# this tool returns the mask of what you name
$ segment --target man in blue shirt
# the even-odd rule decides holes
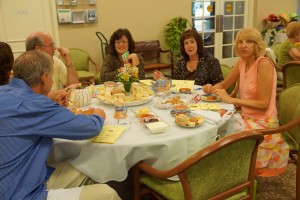
[[[0,200],[40,200],[63,199],[78,200],[86,199],[90,200],[95,199],[120,199],[116,192],[111,188],[104,184],[98,184],[81,187],[66,189],[51,190],[47,191],[46,185],[49,178],[62,178],[60,177],[50,177],[54,169],[47,166],[46,161],[53,142],[53,138],[60,138],[76,140],[91,138],[95,136],[101,131],[106,115],[102,109],[95,109],[93,115],[75,115],[68,110],[48,98],[47,96],[52,86],[53,61],[51,57],[45,53],[37,51],[28,51],[17,58],[13,66],[14,76],[9,85],[1,86],[0,89],[0,153]],[[64,169],[55,169],[61,172],[66,169],[76,171],[73,167],[62,164],[58,166]],[[76,179],[77,177],[69,176],[64,179]],[[68,173],[61,173],[60,176],[64,176]],[[82,174],[80,177],[88,178]]]

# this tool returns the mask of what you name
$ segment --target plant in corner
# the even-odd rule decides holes
[[[191,25],[187,18],[181,17],[174,17],[176,18],[172,18],[164,27],[163,30],[165,38],[166,43],[167,45],[170,49],[176,60],[180,55],[180,39],[181,35],[186,29],[191,27]]]

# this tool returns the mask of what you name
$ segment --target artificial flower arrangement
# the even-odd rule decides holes
[[[263,19],[263,21],[269,22],[268,25],[269,27],[261,32],[262,35],[265,39],[266,33],[269,33],[270,36],[269,37],[268,46],[272,46],[274,44],[275,40],[275,35],[278,33],[285,33],[285,28],[289,22],[294,21],[298,21],[298,20],[300,17],[297,13],[292,13],[288,14],[284,13],[282,13],[278,15],[272,14],[268,15],[268,17]],[[277,21],[278,22],[281,24],[276,24]],[[273,24],[274,22],[275,24]]]
[[[128,92],[130,91],[130,87],[132,82],[134,82],[138,81],[138,69],[137,67],[130,64],[124,64],[124,67],[119,70],[119,74],[117,74],[116,81],[118,82],[122,82],[124,85],[125,91]]]
[[[117,76],[116,81],[124,83],[129,83],[136,82],[138,79],[138,69],[137,67],[130,64],[124,64],[124,67],[120,69],[120,71],[118,75]]]
[[[274,44],[275,40],[275,35],[278,33],[284,33],[287,31],[284,29],[278,29],[274,28],[272,29],[268,29],[262,32],[262,35],[264,38],[266,33],[270,33],[269,41],[268,42],[268,46],[272,46]]]

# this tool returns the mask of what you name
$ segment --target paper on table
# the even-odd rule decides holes
[[[92,142],[101,143],[107,143],[111,144],[115,143],[125,130],[125,127],[121,126],[104,126],[102,130],[99,135],[93,138],[92,141]]]
[[[140,80],[138,81],[147,85],[152,86],[153,80],[149,79],[143,79],[145,80]]]
[[[199,104],[191,104],[187,105],[190,107],[190,110],[216,110],[221,109],[220,105],[218,104],[206,103],[203,103]]]
[[[188,88],[193,89],[194,84],[194,80],[172,80],[172,85],[175,85],[176,91],[177,92],[178,92],[180,88]]]
[[[193,114],[200,115],[204,117],[204,119],[207,119],[214,122],[218,123],[222,121],[222,119],[219,113],[214,111],[204,110],[196,110],[191,113]]]

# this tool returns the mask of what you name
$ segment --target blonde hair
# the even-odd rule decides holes
[[[239,55],[238,50],[238,41],[243,39],[244,40],[251,40],[253,41],[255,46],[254,48],[255,52],[255,55],[256,59],[258,56],[263,56],[265,55],[266,47],[265,43],[263,39],[263,38],[258,30],[254,28],[243,28],[237,33],[234,44],[235,50],[236,55]]]
[[[286,30],[286,34],[288,38],[293,38],[297,36],[300,32],[300,22],[296,21],[292,21],[294,22],[291,22],[287,25]]]

